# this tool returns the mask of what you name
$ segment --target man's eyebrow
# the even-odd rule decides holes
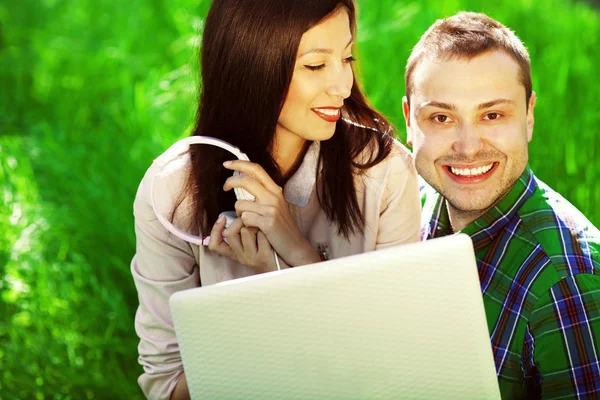
[[[430,102],[425,102],[420,104],[416,106],[415,114],[418,115],[421,110],[426,107],[432,107],[439,108],[451,111],[457,109],[456,105],[450,103],[446,103],[435,101],[428,101]]]
[[[509,104],[513,105],[516,103],[512,100],[508,99],[497,99],[484,103],[482,103],[477,106],[477,110],[482,110],[493,107],[494,106],[500,104]]]
[[[456,105],[450,103],[446,103],[434,101],[429,101],[431,102],[426,102],[421,104],[416,107],[415,114],[418,114],[423,108],[428,107],[432,107],[439,108],[451,111],[456,110]],[[512,100],[508,99],[496,99],[494,100],[477,105],[477,110],[483,110],[494,106],[500,104],[509,104],[513,105],[516,103]]]
[[[332,49],[322,48],[313,48],[304,52],[297,57],[299,58],[310,53],[330,54],[334,53]],[[345,49],[349,47],[353,42],[353,37],[351,36],[349,41],[345,47]]]

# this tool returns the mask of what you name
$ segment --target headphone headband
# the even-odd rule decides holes
[[[170,232],[181,239],[190,243],[198,245],[208,245],[208,237],[202,238],[183,231],[176,227],[156,209],[154,194],[154,181],[156,175],[152,179],[150,187],[150,193],[152,208],[160,223]],[[201,144],[216,146],[228,151],[241,160],[249,161],[248,157],[236,147],[227,142],[216,138],[204,136],[190,136],[179,141],[172,146],[188,145]],[[234,188],[235,195],[238,200],[253,200],[256,198],[244,189]],[[239,175],[239,171],[234,171],[234,175]]]

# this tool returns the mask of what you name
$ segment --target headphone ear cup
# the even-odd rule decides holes
[[[229,227],[238,217],[235,211],[225,211],[220,214],[220,216],[224,216],[226,218],[225,225],[225,229]]]
[[[238,188],[234,188],[235,195],[237,200],[246,200],[253,201],[255,200],[255,196],[254,196],[244,189]],[[238,176],[244,174],[236,170],[235,172],[234,170],[233,176]]]

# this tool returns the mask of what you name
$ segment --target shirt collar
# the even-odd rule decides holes
[[[312,193],[314,185],[316,181],[320,149],[320,141],[313,141],[310,145],[306,152],[302,162],[300,166],[297,170],[284,185],[283,192],[284,197],[287,202],[299,207],[305,207]]]
[[[507,194],[494,206],[484,214],[467,226],[460,232],[468,234],[474,242],[485,239],[493,239],[518,212],[528,198],[532,196],[537,186],[534,175],[529,166],[527,166],[522,174]],[[425,228],[429,230],[422,233],[427,238],[434,238],[443,236],[454,233],[452,230],[446,205],[446,199],[442,197],[439,193],[435,192],[434,202],[429,223]]]

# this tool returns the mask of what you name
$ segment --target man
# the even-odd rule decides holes
[[[532,138],[536,97],[532,89],[529,55],[520,40],[506,27],[482,14],[460,13],[452,17],[438,21],[423,35],[408,60],[405,77],[407,92],[403,104],[409,143],[413,148],[417,170],[428,184],[423,190],[423,239],[429,239],[460,232],[470,235],[473,240],[499,383],[503,399],[600,399],[600,232],[587,221],[584,216],[563,198],[536,178],[528,165],[528,143]]]

